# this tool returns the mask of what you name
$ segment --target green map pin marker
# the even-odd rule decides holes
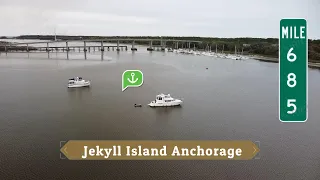
[[[139,70],[127,70],[123,72],[122,77],[122,91],[126,90],[129,87],[140,87],[143,83],[143,73]]]

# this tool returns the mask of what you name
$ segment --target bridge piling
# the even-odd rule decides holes
[[[27,43],[26,46],[27,44],[26,51],[27,49],[28,59],[29,57],[29,48],[27,47],[29,47]]]
[[[46,50],[48,54],[48,60],[50,58],[49,45],[49,43],[47,43],[47,47]]]
[[[133,51],[137,51],[137,48],[135,48],[135,41],[132,41],[132,46],[131,50]]]
[[[5,49],[6,55],[7,57],[7,45],[5,45]]]
[[[153,47],[152,43],[153,45],[152,39],[149,43],[149,48],[147,48],[147,51],[153,51]]]
[[[118,39],[117,43],[117,47],[116,51],[120,52],[118,51],[120,51],[119,44],[120,43]]]
[[[103,41],[101,41],[101,48],[100,46],[101,54],[101,60],[105,59],[104,58],[104,50]]]
[[[165,51],[165,48],[166,44],[165,46],[166,42],[164,41],[162,41],[161,44],[161,51]]]
[[[66,42],[67,54],[67,60],[69,60],[69,52],[68,41]]]
[[[86,45],[86,41],[84,41],[84,55],[85,61],[87,58],[87,52]]]

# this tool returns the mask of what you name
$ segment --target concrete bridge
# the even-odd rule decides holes
[[[6,54],[14,49],[18,49],[12,47],[19,47],[24,46],[27,53],[31,51],[37,50],[41,51],[45,50],[48,54],[48,59],[50,51],[57,50],[55,51],[61,50],[67,52],[67,59],[69,59],[69,51],[72,50],[79,49],[79,53],[82,48],[84,53],[84,58],[87,59],[87,51],[91,49],[95,50],[96,47],[101,53],[101,58],[103,61],[103,50],[104,52],[106,47],[109,50],[111,47],[113,51],[115,48],[118,52],[124,49],[126,50],[129,48],[126,46],[120,46],[120,42],[124,42],[128,43],[128,42],[132,44],[131,51],[137,51],[136,45],[135,47],[136,42],[149,42],[149,46],[147,48],[148,51],[153,51],[155,46],[163,52],[167,47],[166,42],[173,42],[173,49],[177,49],[180,47],[184,48],[191,49],[191,43],[193,43],[193,47],[195,50],[195,43],[200,43],[203,41],[186,40],[164,39],[152,39],[148,38],[148,39],[139,38],[135,39],[129,38],[110,38],[108,39],[102,39],[80,40],[68,40],[46,41],[36,41],[32,42],[14,43],[4,45],[4,47]],[[69,46],[70,41],[71,42],[83,43],[83,45]],[[116,43],[116,46],[105,46],[104,43],[107,42]],[[33,46],[37,44],[46,44],[46,46],[39,47]],[[100,43],[100,46],[94,45],[89,45],[86,43],[94,43]],[[153,45],[154,42],[160,42],[160,45]],[[52,46],[52,44],[56,44],[59,43],[59,46]],[[65,46],[61,46],[61,42],[65,44]],[[22,51],[21,48],[17,51]]]

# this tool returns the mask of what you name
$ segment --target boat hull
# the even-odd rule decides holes
[[[176,106],[180,106],[182,103],[182,101],[174,101],[176,102],[164,103],[149,103],[148,105],[151,107],[165,107]]]
[[[86,82],[88,83],[80,84],[76,84],[68,85],[68,88],[75,88],[88,87],[90,86],[90,82]]]

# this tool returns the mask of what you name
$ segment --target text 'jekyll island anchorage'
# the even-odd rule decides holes
[[[125,141],[127,140],[119,141],[86,141],[70,140],[59,150],[70,160],[249,160],[254,158],[260,150],[256,144],[250,141],[182,141],[172,141],[168,140],[164,141]]]
[[[207,148],[205,149],[200,146],[198,146],[195,148],[181,148],[177,146],[174,146],[173,150],[169,152],[168,151],[166,145],[159,149],[157,148],[144,148],[141,146],[134,147],[128,146],[124,147],[126,148],[126,153],[122,155],[122,146],[114,146],[111,148],[102,148],[98,146],[94,148],[88,148],[88,146],[84,146],[83,154],[82,158],[85,159],[89,157],[87,156],[98,156],[103,157],[107,159],[111,156],[109,155],[116,156],[168,156],[168,154],[171,156],[225,156],[230,159],[234,158],[236,155],[237,157],[241,156],[242,150],[243,149],[237,148],[238,149],[230,148],[227,149],[223,148]]]

